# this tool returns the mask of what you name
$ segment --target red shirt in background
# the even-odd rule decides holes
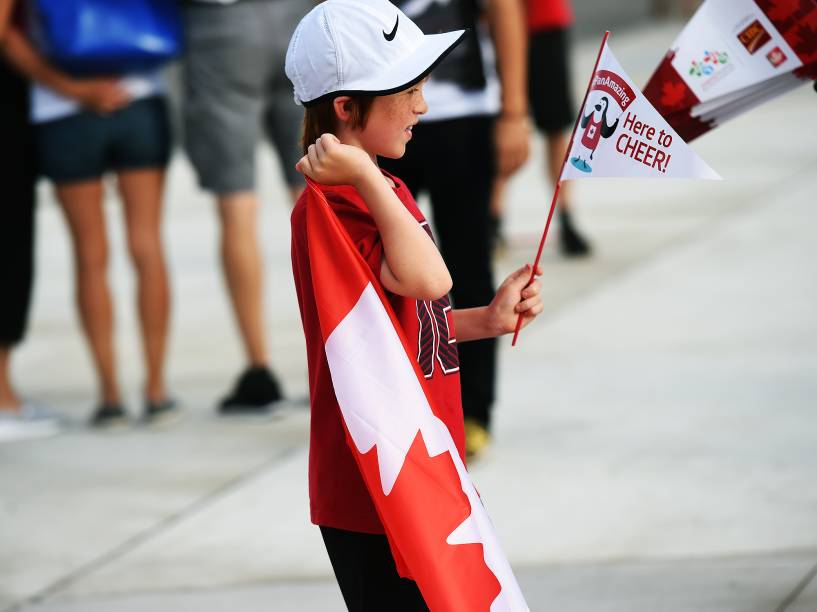
[[[528,30],[531,32],[548,29],[565,28],[572,24],[573,20],[573,14],[571,5],[569,0],[527,0],[527,20]]]
[[[334,392],[315,305],[306,236],[306,199],[302,195],[292,212],[292,265],[307,348],[311,412],[309,464],[309,488],[311,521],[317,525],[367,533],[385,533],[347,441],[340,409]],[[458,362],[450,302],[447,296],[432,302],[423,302],[392,293],[383,289],[409,341],[414,344],[414,355],[424,373],[434,412],[447,425],[464,462],[464,435]],[[379,233],[364,201],[351,185],[319,186],[331,207],[374,274],[379,280],[383,249]],[[417,220],[427,228],[427,223],[409,191],[400,180],[385,173],[394,180],[396,195]]]

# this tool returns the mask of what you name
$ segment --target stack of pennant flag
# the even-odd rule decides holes
[[[685,140],[689,141],[757,106],[817,78],[817,0],[706,0],[680,34],[644,89],[645,94],[656,108]]]
[[[308,180],[306,226],[313,286],[328,363],[348,442],[382,522],[400,575],[415,580],[429,608],[435,612],[512,612],[529,610],[501,547],[490,520],[446,425],[435,415],[432,398],[425,389],[425,381],[402,330],[381,287],[318,188]]]

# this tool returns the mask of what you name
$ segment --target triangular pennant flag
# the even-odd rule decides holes
[[[381,519],[401,575],[415,579],[428,607],[436,612],[519,611],[529,610],[486,512],[446,425],[436,416],[420,370],[378,280],[373,275],[319,189],[310,180],[307,191],[306,224],[312,282],[329,367],[348,442]]]
[[[721,179],[718,175],[693,151],[654,108],[623,70],[605,41],[573,134],[570,150],[560,180],[609,177]]]

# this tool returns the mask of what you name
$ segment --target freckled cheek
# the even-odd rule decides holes
[[[384,117],[382,121],[378,122],[377,131],[377,139],[385,143],[393,139],[402,132],[403,127],[394,117]]]
[[[413,114],[407,104],[399,103],[401,104],[396,103],[386,108],[388,120],[395,125],[400,127],[401,129],[413,122]]]

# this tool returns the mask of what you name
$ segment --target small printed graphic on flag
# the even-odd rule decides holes
[[[753,54],[772,39],[770,35],[759,20],[755,19],[742,31],[737,36],[739,40],[750,54]]]

